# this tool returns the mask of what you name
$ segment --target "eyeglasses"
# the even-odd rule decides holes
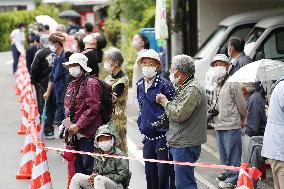
[[[157,63],[152,60],[146,59],[142,61],[141,64],[142,67],[156,67],[157,65]]]

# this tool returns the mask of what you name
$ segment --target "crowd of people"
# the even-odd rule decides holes
[[[137,58],[133,70],[132,86],[139,111],[137,125],[143,137],[143,157],[148,159],[165,160],[171,160],[179,162],[195,162],[199,159],[201,152],[201,145],[207,142],[207,126],[208,122],[213,125],[216,131],[216,138],[221,164],[231,166],[240,166],[240,162],[247,162],[261,169],[264,163],[264,158],[268,158],[272,167],[275,189],[284,188],[283,179],[284,150],[281,146],[283,142],[283,89],[284,85],[281,80],[274,88],[268,109],[264,90],[260,83],[232,83],[226,82],[235,72],[252,61],[244,52],[244,40],[237,37],[229,38],[228,51],[223,54],[217,54],[211,64],[215,87],[213,105],[208,111],[204,88],[195,78],[195,68],[193,59],[186,55],[177,55],[172,58],[169,79],[164,78],[161,72],[162,65],[159,54],[150,48],[149,40],[141,33],[134,35],[132,44],[137,52]],[[47,115],[44,124],[44,138],[55,138],[54,125],[59,126],[59,136],[66,145],[67,149],[116,155],[128,155],[128,150],[126,137],[127,129],[127,120],[126,105],[128,97],[129,79],[122,68],[124,58],[120,50],[114,47],[107,48],[107,41],[103,33],[93,31],[92,24],[87,23],[83,29],[73,27],[74,32],[72,43],[68,45],[67,39],[69,35],[65,33],[64,26],[60,25],[55,33],[50,33],[48,26],[39,26],[31,27],[28,38],[29,46],[26,51],[26,64],[30,73],[32,83],[35,87],[40,115],[46,108]],[[68,161],[68,175],[70,179],[70,189],[85,188],[108,189],[127,188],[130,182],[131,174],[128,160],[99,157],[93,157],[85,155],[64,153],[63,157]],[[194,175],[194,167],[186,166],[145,162],[145,170],[147,185],[147,189],[196,189],[197,185]],[[14,59],[13,68],[13,74],[17,69],[17,64],[25,38],[24,33],[25,25],[20,24],[18,28],[11,33],[12,51]],[[234,171],[227,171],[216,177],[219,181],[219,188],[234,188],[237,182],[238,172]],[[99,79],[100,73],[99,67],[100,63],[108,74],[104,81]]]

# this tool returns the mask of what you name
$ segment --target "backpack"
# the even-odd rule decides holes
[[[104,81],[103,81],[99,79],[94,76],[92,77],[94,77],[97,79],[101,87],[101,110],[100,112],[102,119],[103,124],[107,124],[111,119],[111,118],[113,111],[112,93],[112,87]],[[87,82],[90,76],[91,78],[92,76],[87,75],[84,80],[84,87],[87,87]]]

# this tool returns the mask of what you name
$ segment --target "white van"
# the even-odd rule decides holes
[[[263,19],[257,23],[253,29],[249,34],[247,37],[247,41],[245,47],[245,53],[253,59],[254,61],[262,59],[262,58],[269,59],[284,61],[284,12],[283,15],[279,16],[270,17],[270,18]]]
[[[212,100],[214,88],[213,78],[210,74],[206,74],[210,67],[210,64],[214,57],[218,53],[222,53],[227,54],[227,48],[230,37],[235,36],[241,37],[245,39],[250,39],[245,37],[250,33],[254,27],[256,23],[263,19],[275,16],[284,14],[284,7],[279,9],[275,9],[259,11],[248,12],[235,15],[228,17],[221,22],[220,23],[217,28],[204,43],[201,47],[199,51],[195,56],[195,64],[196,72],[195,76],[203,86],[205,86],[207,102],[209,107],[213,104]],[[245,47],[245,52],[252,49],[252,44]]]
[[[221,22],[219,24],[217,28],[208,38],[203,44],[194,58],[195,68],[196,66],[196,72],[195,76],[199,81],[200,83],[205,84],[205,75],[210,66],[210,62],[213,60],[214,56],[218,53],[225,53],[229,38],[233,36],[237,36],[245,38],[257,22],[262,19],[273,16],[280,15],[284,13],[284,8],[279,9],[275,9],[259,11],[255,11],[244,13],[234,15],[226,18]]]

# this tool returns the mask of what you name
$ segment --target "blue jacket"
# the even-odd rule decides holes
[[[149,88],[146,94],[145,89],[144,78],[140,79],[137,83],[137,98],[139,105],[140,112],[139,113],[138,121],[137,121],[140,132],[146,136],[150,138],[156,137],[159,136],[163,135],[167,132],[164,130],[158,130],[152,127],[151,124],[159,120],[158,117],[164,114],[165,112],[164,108],[160,104],[156,103],[156,95],[160,93],[165,95],[169,101],[173,100],[175,94],[175,90],[171,82],[163,78],[161,75],[157,74],[155,79],[151,86]]]
[[[275,160],[284,161],[284,150],[283,146],[284,142],[284,81],[280,81],[275,87],[272,93],[270,100],[267,119],[267,123],[264,136],[262,152],[262,156],[271,159]]]
[[[267,119],[265,111],[265,99],[256,91],[254,91],[247,99],[247,108],[248,114],[246,123],[245,132],[248,136],[252,137],[253,136],[263,136],[265,130]]]
[[[55,59],[54,60],[54,65],[49,75],[49,81],[51,81],[52,82],[54,86],[54,90],[56,95],[56,101],[60,99],[60,101],[63,94],[65,84],[66,83],[66,79],[68,74],[68,70],[61,64],[67,62],[67,59],[65,58],[65,54],[63,51],[60,55],[56,55]]]

